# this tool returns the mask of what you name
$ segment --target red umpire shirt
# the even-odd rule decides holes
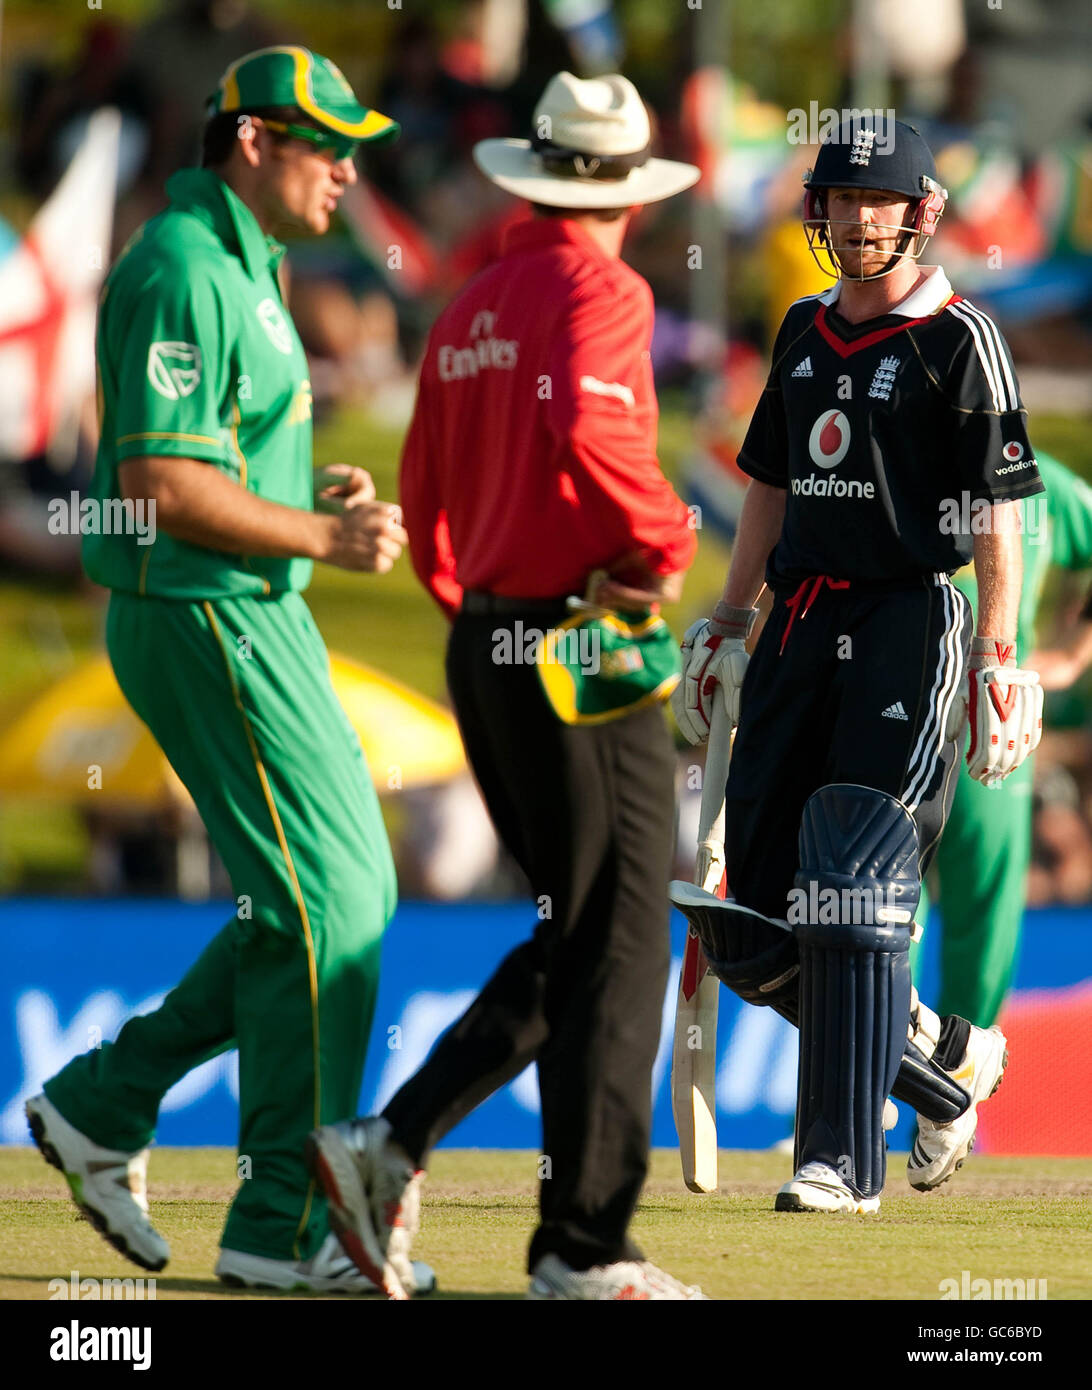
[[[519,598],[548,598],[583,593],[589,574],[638,554],[653,574],[687,569],[697,545],[686,507],[662,475],[656,453],[657,410],[650,359],[653,307],[650,287],[630,266],[606,254],[575,222],[550,216],[511,227],[501,259],[473,278],[433,326],[423,363],[415,412],[402,457],[401,498],[415,571],[450,617],[459,610],[463,589]]]

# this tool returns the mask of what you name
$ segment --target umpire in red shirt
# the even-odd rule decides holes
[[[693,166],[651,158],[649,117],[634,87],[620,75],[583,82],[563,72],[550,81],[535,113],[533,141],[489,140],[476,146],[475,161],[492,182],[531,202],[534,217],[510,230],[502,257],[472,280],[434,324],[424,359],[416,408],[402,459],[401,496],[415,571],[453,622],[445,666],[468,756],[500,837],[530,879],[541,918],[531,938],[508,955],[473,1003],[379,1117],[317,1131],[318,1174],[328,1189],[359,1181],[355,1201],[334,1190],[334,1207],[376,1227],[342,1236],[351,1254],[374,1235],[388,1259],[405,1232],[389,1245],[392,1156],[420,1170],[431,1148],[473,1108],[535,1060],[538,1068],[544,1137],[539,1227],[530,1246],[531,1298],[693,1298],[701,1295],[645,1262],[626,1232],[646,1174],[651,1122],[651,1080],[669,964],[667,890],[674,839],[673,747],[662,712],[654,706],[593,727],[562,724],[543,694],[536,666],[520,661],[524,633],[563,622],[566,596],[586,594],[593,573],[606,571],[595,601],[622,610],[677,599],[696,545],[687,510],[661,473],[656,454],[657,407],[650,360],[653,302],[648,284],[619,258],[635,207],[682,191],[699,177]]]

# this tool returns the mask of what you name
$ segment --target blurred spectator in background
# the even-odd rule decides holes
[[[136,226],[163,206],[163,182],[178,166],[197,163],[200,125],[205,102],[228,63],[245,52],[279,41],[267,22],[252,15],[248,0],[163,0],[158,13],[135,29],[95,16],[83,32],[76,58],[66,68],[35,62],[16,76],[16,171],[25,188],[43,198],[51,189],[79,145],[91,113],[103,105],[117,106],[122,115],[119,204],[115,228],[115,251]]]
[[[71,66],[58,71],[41,62],[17,71],[14,110],[16,120],[14,169],[23,187],[40,200],[51,192],[82,141],[91,115],[102,105],[115,106],[122,115],[117,188],[120,195],[130,188],[146,166],[156,103],[146,84],[129,64],[130,32],[117,22],[96,18],[83,33],[82,43]]]
[[[256,14],[248,0],[162,0],[159,13],[134,31],[130,59],[131,68],[155,100],[147,178],[157,189],[178,166],[196,163],[206,101],[215,90],[220,76],[232,61],[248,52],[289,39]]]
[[[469,898],[502,898],[528,895],[531,890],[523,873],[498,840],[474,779],[468,770],[441,785],[407,789],[401,800],[407,822],[393,845],[402,897],[451,901]]]
[[[578,69],[584,76],[594,76],[617,70],[620,66],[624,50],[624,44],[612,7],[612,0],[543,0],[543,7],[555,25],[565,34]]]
[[[1013,142],[1024,154],[1035,155],[1068,136],[1087,116],[1089,105],[1088,55],[1089,35],[1089,8],[1086,0],[1021,0],[1020,4],[967,5],[966,14],[970,47],[974,52],[979,73],[978,115],[1000,119],[1007,127]]]
[[[395,27],[378,99],[402,127],[405,143],[404,158],[393,159],[388,152],[376,151],[368,166],[377,187],[426,227],[430,236],[442,247],[449,247],[482,225],[492,213],[507,206],[508,200],[490,189],[474,169],[469,153],[477,140],[502,134],[514,118],[503,95],[482,85],[483,69],[479,43],[466,34],[445,46],[440,31],[431,19],[413,16]]]
[[[1029,870],[1027,904],[1034,907],[1060,903],[1074,905],[1087,903],[1092,897],[1092,838],[1087,811],[1087,802],[1083,805],[1079,786],[1071,771],[1059,761],[1041,767],[1036,786],[1032,862]],[[1058,738],[1047,731],[1039,750],[1050,758],[1059,756]],[[1080,762],[1088,766],[1092,750],[1086,735],[1079,740]]]
[[[332,400],[345,407],[372,406],[380,416],[401,424],[408,419],[411,405],[412,382],[402,392],[402,413],[392,412],[393,402],[376,397],[378,392],[403,385],[407,369],[400,353],[397,312],[394,303],[379,287],[357,297],[332,274],[307,277],[293,276],[288,304],[309,358],[312,387],[317,403]]]

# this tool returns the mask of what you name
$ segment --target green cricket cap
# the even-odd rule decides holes
[[[538,645],[536,660],[540,683],[556,715],[568,725],[599,725],[667,700],[682,676],[679,646],[663,618],[649,612],[643,617],[630,617],[582,604],[574,616],[547,630]]]
[[[247,112],[270,106],[294,106],[318,124],[347,139],[363,142],[379,142],[394,139],[399,133],[399,124],[360,103],[340,69],[330,60],[301,46],[276,46],[253,51],[229,65],[208,104],[208,116],[234,111]]]

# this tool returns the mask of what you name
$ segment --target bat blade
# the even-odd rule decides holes
[[[716,1190],[718,1183],[717,1146],[715,1107],[715,1045],[720,982],[709,973],[697,935],[688,934],[678,994],[672,1063],[672,1101],[685,1185],[692,1191],[708,1193]]]
[[[678,991],[672,1061],[672,1103],[685,1185],[693,1192],[714,1192],[718,1184],[718,1165],[715,1098],[716,1036],[720,981],[710,973],[698,937],[689,931]],[[722,893],[725,867],[723,844],[724,811],[723,794],[730,754],[731,726],[721,713],[718,700],[715,705],[703,784],[695,881],[708,891]]]

